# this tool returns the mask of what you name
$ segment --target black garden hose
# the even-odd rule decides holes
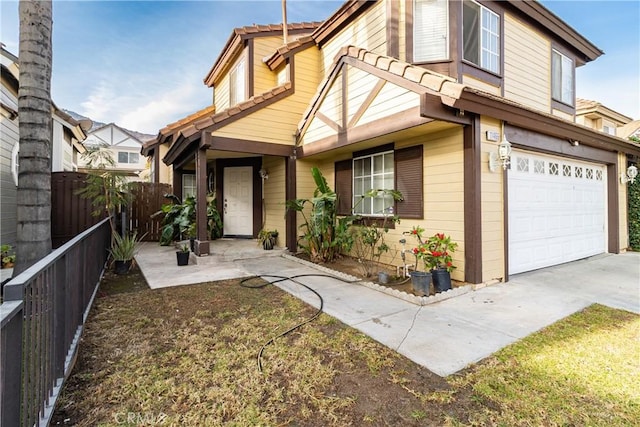
[[[299,323],[280,334],[273,337],[263,344],[258,353],[257,357],[258,369],[262,374],[262,355],[265,348],[279,338],[285,336],[293,331],[314,320],[322,313],[324,305],[324,301],[321,295],[316,291],[307,285],[294,279],[302,277],[326,277],[338,280],[347,283],[353,283],[361,281],[359,280],[350,281],[328,274],[303,274],[291,276],[290,277],[268,274],[262,274],[264,275],[248,277],[240,281],[240,286],[253,289],[259,289],[270,285],[289,280],[307,289],[315,294],[320,299],[320,308],[311,317]],[[274,278],[277,279],[256,285],[249,285],[247,282],[257,277],[267,277]]]

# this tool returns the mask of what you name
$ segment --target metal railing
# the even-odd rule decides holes
[[[0,306],[1,331],[0,364],[0,426],[21,426],[48,425],[59,393],[74,363],[83,327],[97,291],[108,256],[111,234],[108,219],[104,220],[77,236],[13,279],[5,285],[3,302]]]

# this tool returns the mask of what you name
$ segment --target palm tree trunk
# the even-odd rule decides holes
[[[51,252],[51,165],[52,131],[51,98],[50,92],[52,59],[52,0],[20,0],[19,9],[20,20],[19,75],[18,109],[19,115],[19,167],[17,197],[17,239],[15,275],[25,270]]]

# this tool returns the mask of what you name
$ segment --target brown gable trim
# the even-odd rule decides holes
[[[202,140],[201,148],[207,148],[212,150],[216,150],[252,154],[273,156],[288,157],[293,155],[294,147],[291,145],[277,144],[251,140],[213,136],[209,133],[206,133],[207,136]]]
[[[509,4],[516,10],[528,18],[526,20],[534,20],[565,42],[583,56],[581,60],[585,62],[593,61],[603,54],[604,52],[597,47],[537,1],[509,1]]]
[[[438,120],[460,124],[470,124],[474,121],[472,118],[461,115],[457,115],[458,111],[447,106],[443,105],[440,97],[425,93],[420,95],[420,114],[424,117],[430,118]]]
[[[342,133],[321,139],[317,141],[297,147],[297,157],[302,158],[322,153],[359,142],[423,124],[433,121],[432,119],[424,118],[419,115],[420,111],[419,106],[411,109],[391,115],[385,118],[353,128],[347,129]]]
[[[203,80],[205,84],[210,87],[233,57],[237,54],[238,49],[244,45],[244,41],[259,37],[268,37],[282,34],[282,24],[272,24],[268,25],[261,25],[247,26],[234,29],[218,57],[209,71]],[[306,34],[320,27],[323,22],[303,22],[301,23],[291,23],[287,25],[288,34],[292,35],[301,34]]]
[[[264,61],[271,71],[275,71],[279,67],[286,62],[286,60],[294,55],[315,45],[314,39],[310,36],[304,36],[300,38],[280,47],[268,58]]]
[[[320,48],[334,36],[344,29],[344,27],[353,21],[367,9],[381,0],[348,0],[335,12],[318,28],[311,34]]]
[[[517,104],[471,88],[465,88],[459,99],[443,98],[443,102],[452,107],[462,110],[490,116],[510,123],[510,124],[567,140],[576,140],[583,144],[609,151],[616,150],[630,154],[640,155],[640,147],[616,137],[605,134],[580,125],[569,122],[554,116],[525,108]]]

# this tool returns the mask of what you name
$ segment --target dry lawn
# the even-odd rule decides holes
[[[631,425],[640,419],[639,368],[638,364],[640,320],[633,314],[595,306],[557,324],[458,375],[443,379],[325,314],[264,349],[262,374],[258,370],[256,357],[261,346],[272,337],[314,314],[315,310],[273,286],[257,289],[242,288],[236,280],[150,291],[137,271],[125,277],[106,276],[87,325],[76,365],[60,399],[52,425],[104,426],[133,425],[252,426],[335,426],[516,425]]]

